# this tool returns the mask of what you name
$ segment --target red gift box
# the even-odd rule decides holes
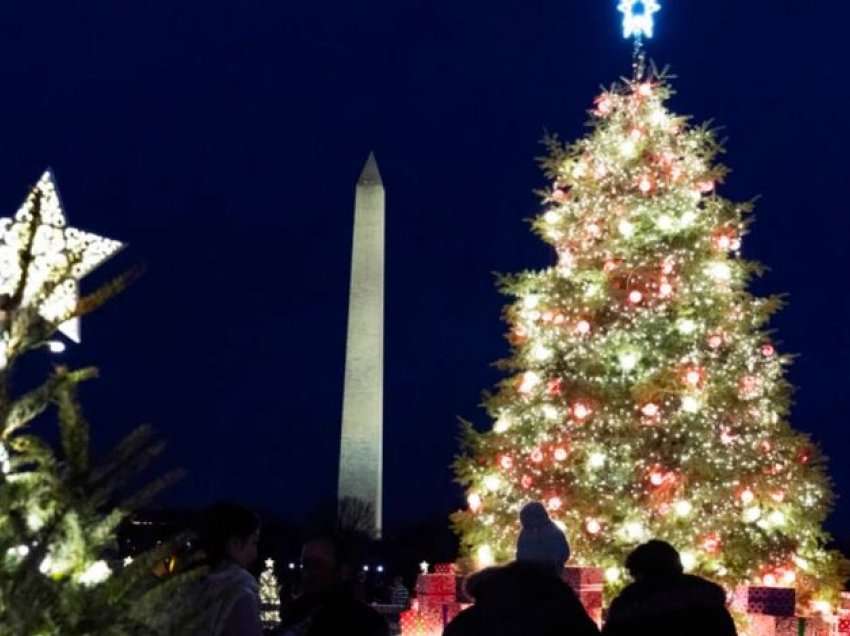
[[[794,588],[768,587],[751,586],[747,588],[747,612],[751,614],[758,614],[771,616],[790,617],[795,616],[796,596]]]
[[[456,571],[456,567],[454,563],[442,563],[434,565],[434,572],[437,574],[448,574],[455,575]]]
[[[416,589],[417,595],[456,595],[456,582],[454,574],[420,574],[417,579]]]
[[[578,596],[580,601],[587,611],[591,611],[593,609],[601,609],[603,605],[603,591],[601,590],[582,591]]]
[[[399,621],[401,632],[403,636],[441,636],[444,625],[441,613],[430,611],[424,612],[416,610],[408,610],[401,613]]]
[[[840,592],[840,599],[839,606],[841,609],[850,611],[850,592]]]
[[[604,573],[602,568],[590,567],[564,567],[562,574],[562,579],[578,593],[587,586],[600,585],[604,584]]]
[[[445,595],[422,595],[417,598],[419,607],[423,609],[432,608],[442,611],[442,606],[457,603],[456,598],[454,594],[447,594]]]
[[[838,619],[837,630],[839,634],[850,634],[850,616],[845,617],[841,617]]]

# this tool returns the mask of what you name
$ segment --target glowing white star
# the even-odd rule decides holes
[[[632,37],[639,38],[643,37],[652,38],[654,30],[654,14],[660,11],[661,7],[658,0],[621,0],[618,9],[624,16],[623,22],[624,32],[624,37],[628,38]]]
[[[25,306],[34,301],[39,302],[39,314],[47,321],[54,322],[69,314],[77,305],[79,294],[79,280],[124,247],[122,243],[67,226],[63,208],[52,173],[48,170],[42,176],[14,217],[0,219],[0,294],[14,295],[23,274],[21,255],[31,239],[31,260],[28,267],[26,284],[20,304]],[[79,319],[73,318],[58,326],[60,332],[79,343]],[[32,225],[36,201],[40,201],[40,217],[37,227]],[[48,286],[55,287],[41,299]]]

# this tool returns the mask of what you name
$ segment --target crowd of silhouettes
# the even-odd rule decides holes
[[[513,563],[487,568],[467,577],[465,591],[475,603],[458,614],[446,627],[443,636],[590,636],[601,632],[561,573],[571,554],[566,535],[553,523],[541,503],[531,502],[520,513],[521,530]],[[634,634],[706,636],[733,636],[737,633],[721,587],[705,579],[684,573],[678,552],[668,543],[654,539],[635,548],[624,564],[633,580],[611,603],[601,634],[611,636]],[[282,600],[281,621],[269,634],[276,636],[389,636],[389,627],[383,616],[365,601],[359,576],[361,555],[356,542],[334,534],[318,534],[304,543],[301,554],[301,585],[297,594]],[[220,503],[209,511],[201,537],[207,572],[196,586],[197,606],[204,611],[197,636],[260,636],[264,634],[260,616],[261,606],[257,581],[248,571],[257,558],[261,522],[256,514],[240,506]],[[392,601],[406,607],[409,595],[399,576],[385,592]]]

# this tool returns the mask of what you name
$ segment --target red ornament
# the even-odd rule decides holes
[[[553,456],[556,461],[563,461],[567,459],[568,453],[566,449],[562,447],[559,447],[554,450]]]
[[[531,458],[533,462],[538,463],[542,462],[544,458],[543,452],[539,448],[533,450],[531,454]]]
[[[548,381],[547,386],[547,392],[549,396],[558,396],[562,394],[563,388],[563,380],[560,378],[555,378]]]
[[[658,416],[660,412],[660,407],[656,404],[652,402],[647,402],[641,409],[641,413],[645,416],[650,418],[654,418]]]
[[[713,532],[705,536],[702,541],[701,545],[704,550],[709,553],[717,553],[721,546],[719,535]]]
[[[559,203],[563,203],[567,201],[569,197],[569,191],[561,188],[562,187],[556,187],[552,193],[552,198],[555,202]]]
[[[513,466],[513,460],[509,455],[505,455],[501,457],[500,462],[501,467],[506,470],[510,470]]]
[[[574,417],[578,420],[582,421],[591,415],[592,409],[585,402],[577,401],[572,408],[572,413]]]
[[[698,188],[701,193],[708,193],[714,190],[715,184],[713,180],[704,180],[698,184]]]
[[[589,518],[586,522],[585,527],[588,533],[592,535],[596,535],[600,533],[602,528],[601,524],[598,520],[593,518]]]
[[[576,332],[580,335],[586,335],[591,332],[591,327],[590,323],[586,320],[580,320],[576,325]]]
[[[547,502],[547,508],[551,511],[555,511],[559,510],[562,506],[562,502],[560,497],[554,496],[549,498]]]
[[[609,95],[603,94],[596,99],[595,104],[596,108],[595,111],[598,116],[605,117],[611,113],[613,109],[613,104],[611,99]]]
[[[638,290],[632,290],[628,296],[629,302],[636,305],[640,303],[643,299],[643,293]]]
[[[766,358],[772,358],[775,354],[775,349],[773,345],[769,343],[764,343],[761,348],[761,354]]]
[[[649,194],[653,191],[655,186],[654,181],[650,175],[644,175],[639,178],[638,183],[638,188],[641,193],[645,195]]]
[[[653,85],[649,82],[644,82],[639,84],[637,88],[637,94],[641,97],[647,98],[652,96],[653,92]]]
[[[523,475],[521,479],[521,485],[523,489],[528,489],[532,486],[533,482],[533,479],[528,475]]]
[[[707,344],[711,349],[715,350],[720,348],[724,343],[724,339],[723,335],[718,333],[714,333],[709,335],[707,339]]]

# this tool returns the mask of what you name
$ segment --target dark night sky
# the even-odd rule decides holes
[[[386,512],[390,522],[447,511],[461,501],[448,467],[456,449],[457,415],[485,422],[478,398],[500,377],[490,364],[507,352],[492,273],[545,266],[552,257],[523,221],[539,210],[533,190],[544,182],[534,161],[544,129],[571,139],[583,134],[587,110],[598,90],[629,71],[630,46],[620,38],[615,0],[498,0],[486,3],[450,0],[282,1],[263,0],[5,2],[0,17],[0,149],[0,203],[10,215],[45,165],[53,166],[73,225],[130,242],[130,247],[88,283],[141,261],[150,271],[130,292],[84,322],[84,344],[66,356],[75,364],[97,363],[104,374],[83,396],[102,449],[139,422],[152,422],[171,444],[162,466],[183,465],[190,475],[164,499],[167,504],[196,505],[231,497],[296,517],[335,490],[354,181],[370,148],[376,151],[387,189]],[[793,421],[827,448],[838,492],[850,497],[848,438],[850,361],[848,251],[848,99],[845,3],[778,0],[666,1],[650,56],[679,75],[673,109],[723,125],[732,175],[722,193],[736,199],[762,196],[744,252],[771,268],[755,291],[789,293],[790,306],[774,321],[783,350],[800,354],[790,378],[799,387]],[[830,526],[850,534],[850,504],[842,502]]]

